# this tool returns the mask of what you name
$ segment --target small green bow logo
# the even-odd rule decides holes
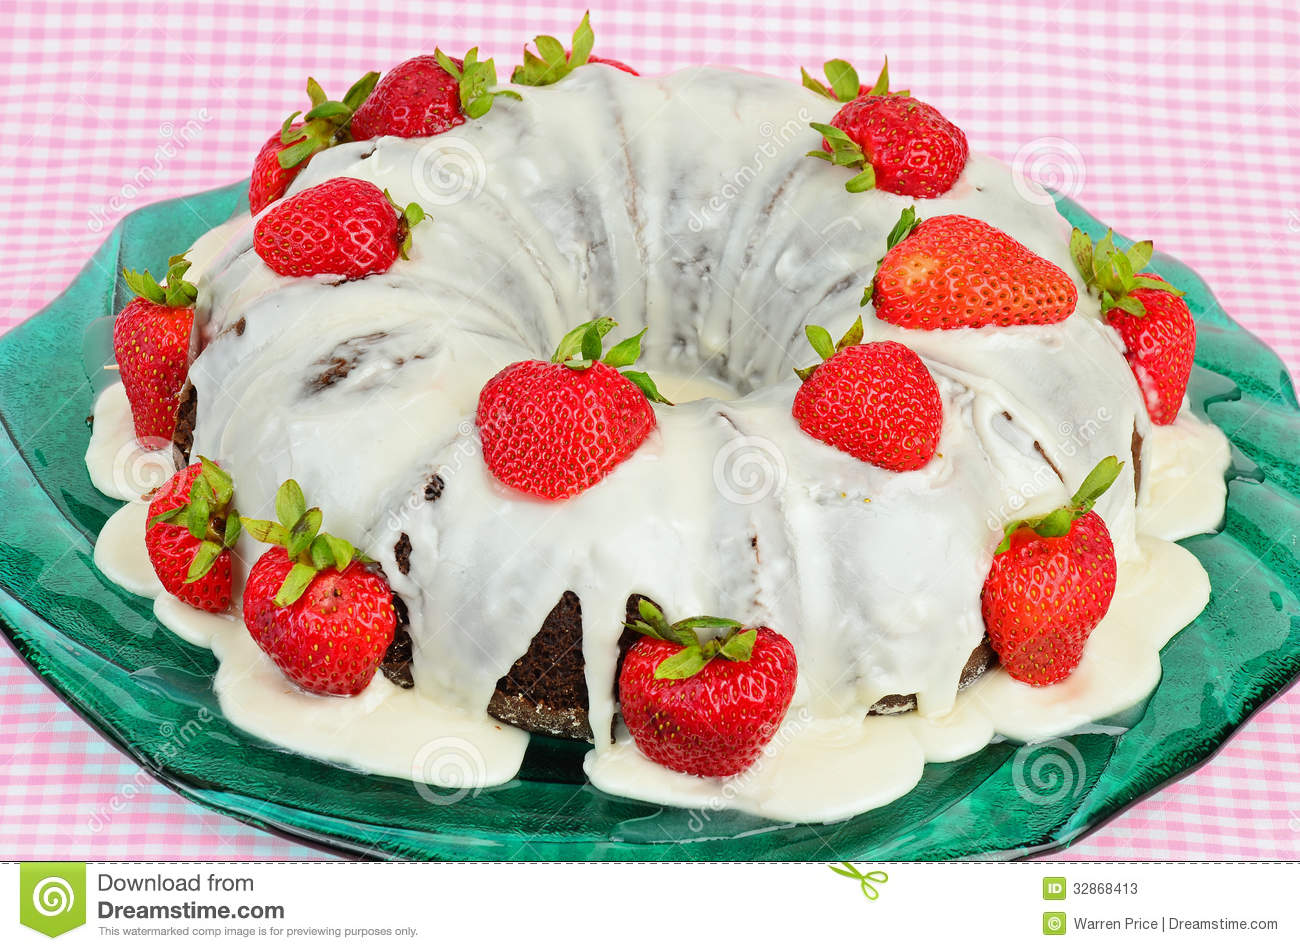
[[[19,914],[20,923],[49,937],[57,937],[84,924],[86,920],[86,867],[84,863],[69,862],[61,863],[31,862],[20,865]]]
[[[836,874],[858,881],[864,896],[871,901],[877,900],[881,896],[875,884],[885,884],[888,880],[888,874],[882,870],[874,870],[864,873],[855,867],[852,863],[845,861],[837,865],[833,864],[827,867]]]

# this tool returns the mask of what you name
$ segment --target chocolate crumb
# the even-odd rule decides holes
[[[445,488],[445,482],[440,475],[434,474],[424,488],[424,497],[426,501],[434,502],[439,499]]]
[[[403,532],[395,546],[394,551],[397,566],[400,572],[404,575],[408,575],[410,568],[410,557],[412,550],[412,545],[408,534]]]

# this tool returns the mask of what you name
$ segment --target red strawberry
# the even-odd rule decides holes
[[[619,677],[619,694],[622,716],[639,750],[649,759],[672,770],[700,776],[726,777],[750,768],[776,732],[794,696],[798,662],[789,640],[767,627],[744,628],[736,622],[716,617],[694,617],[670,625],[656,606],[642,598],[639,608],[642,619],[629,625],[643,635],[626,654]],[[696,630],[720,628],[723,635],[700,644]]]
[[[200,457],[200,461],[179,471],[158,489],[149,506],[146,523],[145,544],[150,561],[165,590],[182,601],[198,609],[214,613],[224,611],[231,601],[232,548],[240,533],[240,519],[233,506],[233,484],[229,476],[210,460]]]
[[[1113,455],[1100,462],[1085,480],[1068,505],[1039,518],[1019,521],[1008,526],[992,563],[982,594],[982,613],[989,639],[1003,666],[1014,679],[1039,687],[1057,683],[1071,674],[1079,664],[1088,637],[1107,612],[1116,586],[1116,561],[1112,542],[1104,521],[1091,509],[1099,497],[1109,488],[1123,467]]]
[[[1057,323],[1071,316],[1077,303],[1077,287],[1061,268],[1038,256],[1000,230],[978,219],[957,215],[944,215],[920,221],[909,207],[889,236],[888,249],[866,294],[874,304],[877,317],[896,326],[925,330]]]
[[[578,494],[599,481],[635,452],[657,423],[650,401],[667,403],[644,371],[618,371],[639,359],[642,332],[617,345],[602,359],[603,338],[616,324],[611,318],[602,318],[579,326],[565,336],[550,361],[532,360],[510,364],[487,383],[480,393],[477,415],[485,463],[495,477],[508,486],[545,499],[558,500]]]
[[[409,138],[437,135],[463,123],[468,118],[478,118],[488,112],[495,97],[504,96],[519,99],[518,94],[508,90],[491,91],[497,80],[493,59],[478,62],[476,48],[470,50],[462,60],[449,57],[439,49],[432,55],[417,56],[402,63],[388,72],[352,117],[350,129],[353,139],[360,140],[388,135]]]
[[[1075,229],[1071,239],[1071,251],[1090,289],[1099,291],[1105,320],[1120,333],[1126,348],[1126,357],[1139,384],[1152,422],[1160,426],[1174,423],[1186,393],[1196,346],[1196,326],[1181,292],[1154,274],[1142,272],[1154,252],[1150,241],[1138,242],[1122,253],[1115,248],[1111,231],[1095,247],[1082,231]]]
[[[636,70],[619,61],[591,55],[591,51],[594,44],[594,35],[587,12],[573,34],[570,50],[566,51],[562,42],[554,36],[540,35],[533,39],[538,51],[536,55],[525,46],[523,53],[524,62],[513,71],[511,81],[518,85],[541,86],[554,84],[569,75],[574,69],[589,63],[602,63],[634,75],[639,75]]]
[[[822,327],[808,326],[806,333],[816,352],[826,361],[814,367],[795,371],[803,381],[794,398],[792,412],[802,430],[817,439],[870,464],[893,471],[909,471],[924,467],[935,455],[942,426],[943,411],[940,395],[933,377],[915,352],[898,342],[886,341],[862,344],[863,329],[860,317],[838,344],[832,345],[830,336]]]
[[[807,153],[837,165],[863,169],[845,183],[847,191],[860,192],[873,188],[918,198],[936,198],[949,190],[963,171],[970,153],[964,133],[933,107],[905,93],[876,93],[874,89],[844,105],[828,124],[811,122],[812,128],[824,136],[821,149]],[[838,77],[841,87],[850,84],[852,80]]]
[[[399,255],[406,258],[412,228],[424,218],[421,208],[413,202],[404,209],[395,206],[386,193],[368,182],[352,178],[334,178],[288,197],[258,220],[254,229],[254,248],[263,261],[277,273],[288,277],[335,273],[350,279],[387,271]]]
[[[322,520],[320,508],[307,509],[299,484],[290,479],[282,485],[276,500],[277,522],[242,519],[249,534],[274,546],[260,557],[250,573],[243,600],[244,622],[252,637],[294,684],[311,693],[341,696],[356,696],[370,683],[393,638],[397,621],[390,588],[384,577],[369,566],[369,560],[345,540],[319,532]]]
[[[183,278],[190,262],[179,256],[170,259],[164,288],[147,271],[140,273],[129,270],[123,272],[125,283],[137,295],[123,310],[114,323],[114,354],[131,408],[137,440],[156,449],[173,439],[179,405],[179,395],[188,373],[189,351],[196,287]]]
[[[380,74],[372,71],[352,86],[341,101],[329,101],[320,85],[312,78],[308,78],[307,91],[311,107],[301,121],[295,121],[300,113],[294,113],[284,121],[280,131],[270,137],[262,147],[255,159],[250,182],[249,201],[251,213],[257,214],[267,205],[283,196],[288,187],[316,153],[348,139],[349,122],[355,110],[370,94]]]
[[[823,83],[811,76],[806,69],[801,69],[802,85],[824,97],[843,103],[847,103],[866,95],[890,95],[889,83],[888,60],[886,56],[884,64],[874,84],[870,87],[860,82],[856,69],[847,61],[836,59],[825,62],[823,68],[828,82]],[[905,90],[892,93],[895,95],[906,96],[911,94]]]
[[[292,182],[307,164],[307,159],[287,169],[279,163],[279,155],[285,148],[285,136],[293,137],[303,128],[303,123],[292,123],[282,131],[278,131],[268,138],[255,157],[250,180],[249,203],[251,213],[255,215],[272,202],[283,196]]]

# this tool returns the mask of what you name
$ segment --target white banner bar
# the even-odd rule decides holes
[[[648,947],[807,948],[810,942],[850,941],[855,948],[895,941],[906,947],[1055,947],[1051,939],[1066,938],[1072,947],[1300,947],[1300,865],[1203,863],[862,864],[812,864],[478,864],[450,865],[307,863],[13,863],[0,866],[0,882],[11,903],[0,925],[0,948],[47,947],[52,934],[60,947],[183,948],[223,944],[328,948],[363,940],[366,947],[498,948]]]

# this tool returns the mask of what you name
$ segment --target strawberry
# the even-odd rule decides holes
[[[1154,249],[1150,240],[1133,244],[1126,252],[1116,250],[1112,231],[1095,245],[1079,228],[1071,236],[1071,252],[1090,290],[1099,292],[1104,318],[1120,335],[1127,349],[1125,354],[1141,390],[1152,422],[1160,426],[1174,423],[1186,393],[1196,346],[1196,326],[1180,291],[1154,274],[1141,271],[1150,261]]]
[[[863,170],[845,182],[849,193],[876,189],[917,198],[935,198],[947,192],[961,175],[970,154],[965,134],[936,109],[904,92],[888,92],[887,65],[875,87],[844,104],[828,124],[815,122],[809,125],[824,136],[821,149],[806,154],[834,164]],[[834,99],[849,95],[857,76],[844,61],[832,61],[826,65]]]
[[[802,85],[824,97],[843,103],[847,103],[864,96],[890,94],[889,83],[888,60],[886,56],[884,64],[874,84],[870,87],[860,82],[856,69],[847,61],[836,59],[825,62],[823,68],[828,82],[823,83],[811,76],[806,69],[801,69]],[[904,90],[892,94],[901,96],[909,96],[909,92]]]
[[[945,215],[923,220],[916,217],[914,208],[907,208],[889,236],[888,248],[862,301],[872,300],[878,318],[900,327],[925,330],[1058,323],[1073,314],[1078,292],[1074,282],[1060,267],[1038,256],[1003,232],[978,219],[957,215]]]
[[[351,280],[387,271],[399,255],[405,259],[410,246],[410,230],[425,217],[421,207],[413,203],[403,209],[395,205],[388,194],[369,182],[347,177],[334,178],[290,196],[260,218],[254,227],[254,248],[263,261],[277,273],[288,277],[335,273]]]
[[[148,509],[145,536],[146,551],[157,576],[166,591],[199,610],[215,613],[225,611],[231,600],[232,557],[230,552],[240,533],[240,519],[232,505],[234,486],[228,474],[210,460],[200,456],[200,462],[192,464],[176,473],[155,492]]]
[[[493,59],[478,61],[476,48],[468,51],[462,59],[455,59],[436,49],[434,54],[414,57],[391,69],[377,85],[369,97],[356,111],[351,120],[350,133],[356,141],[387,135],[408,138],[436,135],[487,113],[498,96],[519,99],[519,94],[509,90],[491,91],[497,80]]]
[[[646,373],[634,370],[618,371],[639,359],[641,332],[615,346],[602,358],[603,338],[616,324],[608,317],[582,324],[564,336],[550,361],[532,360],[511,364],[489,380],[480,393],[476,419],[480,432],[485,463],[499,482],[543,499],[557,500],[576,495],[607,476],[616,466],[631,456],[657,424],[651,401],[667,403]]]
[[[114,354],[131,409],[137,440],[151,448],[159,448],[173,439],[179,405],[179,395],[187,377],[194,302],[197,294],[195,286],[183,278],[191,263],[178,255],[170,259],[164,288],[147,272],[123,271],[124,282],[136,295],[116,318],[113,336]]]
[[[280,130],[266,141],[255,158],[249,187],[249,203],[251,212],[256,215],[267,205],[283,196],[288,187],[315,154],[349,138],[349,124],[354,112],[370,95],[379,77],[378,72],[371,72],[354,84],[341,101],[330,101],[314,78],[308,78],[307,93],[312,106],[300,122],[297,112],[286,118]]]
[[[242,519],[244,527],[254,537],[273,546],[258,559],[250,573],[243,597],[244,623],[257,644],[293,683],[311,693],[341,696],[355,696],[368,686],[393,638],[396,624],[392,593],[386,579],[371,566],[373,562],[345,540],[320,532],[322,514],[319,508],[308,509],[300,487],[294,480],[285,481],[276,496],[277,521]]]
[[[639,750],[650,760],[676,771],[699,776],[726,777],[750,768],[777,730],[793,698],[798,673],[794,648],[784,636],[766,627],[746,628],[731,619],[695,616],[670,625],[655,604],[641,598],[638,618],[628,625],[643,636],[627,652],[619,676],[619,696],[623,718]],[[701,642],[696,631],[721,628],[721,636]]]
[[[914,351],[897,342],[885,341],[862,344],[863,329],[860,317],[845,336],[834,346],[826,329],[811,325],[806,330],[808,339],[824,363],[795,372],[803,382],[795,396],[791,410],[801,429],[812,437],[868,463],[891,471],[909,471],[924,467],[935,455],[942,426],[943,409],[938,388],[930,372]]]
[[[1104,521],[1091,509],[1120,473],[1122,466],[1114,456],[1102,460],[1083,482],[1069,504],[1041,517],[1017,521],[1007,526],[982,590],[982,614],[990,642],[1004,668],[1016,680],[1039,687],[1057,683],[1070,675],[1079,664],[1088,637],[1107,612],[1115,590],[1117,569],[1112,541]]]
[[[575,69],[588,63],[601,63],[634,75],[639,75],[636,70],[621,61],[591,55],[591,51],[594,44],[594,34],[587,12],[573,34],[570,50],[566,51],[561,41],[553,36],[539,35],[533,39],[538,51],[536,55],[525,46],[523,54],[523,64],[516,67],[510,80],[517,85],[542,86],[554,84],[569,75]]]

